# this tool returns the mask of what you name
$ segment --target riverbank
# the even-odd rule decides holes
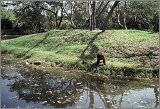
[[[144,31],[136,30],[109,30],[105,32],[101,33],[100,30],[91,31],[85,30],[52,30],[47,33],[40,33],[32,35],[27,35],[13,39],[7,40],[3,40],[1,44],[2,46],[2,53],[14,54],[15,57],[23,59],[26,64],[26,62],[31,65],[36,62],[40,62],[40,66],[49,67],[61,67],[67,70],[72,70],[89,72],[103,74],[110,78],[131,78],[129,79],[138,78],[151,78],[158,77],[159,70],[158,65],[158,33],[152,33]],[[106,54],[107,60],[107,65],[103,65],[101,62],[99,66],[95,64],[96,60],[96,55],[95,46],[100,46]],[[46,38],[46,36],[49,32],[49,34]]]
[[[54,72],[55,74],[59,74],[64,76],[68,76],[74,78],[72,77],[77,78],[79,78],[80,77],[88,81],[96,81],[100,83],[103,83],[109,81],[107,82],[111,81],[115,81],[115,82],[119,81],[119,82],[123,81],[123,82],[127,80],[128,81],[140,81],[142,82],[144,86],[148,86],[147,84],[148,82],[153,83],[157,82],[158,80],[158,78],[132,78],[126,77],[128,76],[121,78],[123,77],[118,76],[114,75],[116,76],[108,76],[102,73],[99,73],[87,72],[83,70],[71,70],[71,69],[69,70],[65,68],[56,66],[57,67],[53,67],[46,64],[38,65],[30,64],[26,64],[26,60],[23,59],[25,58],[14,58],[16,57],[12,54],[3,53],[2,55],[1,53],[1,60],[2,66],[7,66],[7,65],[12,63],[13,65],[17,66],[17,68],[21,67],[20,68],[19,70],[23,69],[27,69],[24,71],[28,71],[26,72],[30,73],[30,71],[38,70],[40,72]],[[150,84],[149,87],[155,87],[155,84]],[[23,72],[23,71],[24,70],[20,71]]]
[[[149,79],[145,81],[130,81],[115,79],[105,79],[103,83],[97,80],[99,76],[92,76],[97,73],[82,72],[78,72],[64,71],[59,68],[51,67],[45,67],[33,65],[34,66],[29,66],[24,63],[22,59],[18,58],[18,59],[11,56],[12,55],[6,56],[8,55],[2,55],[1,61],[2,61],[1,69],[2,99],[2,108],[29,108],[29,106],[33,108],[79,108],[81,105],[81,108],[89,108],[89,105],[94,103],[94,108],[100,107],[107,108],[127,108],[129,103],[130,107],[138,108],[143,106],[143,108],[154,108],[152,107],[158,108],[159,101],[158,97],[159,93],[158,88],[158,80],[153,80]],[[142,102],[146,103],[148,104],[141,105]],[[110,103],[110,105],[104,105],[102,104]],[[74,101],[75,101],[73,105],[69,105]],[[86,101],[90,101],[87,104]],[[117,104],[115,104],[115,99],[116,101]],[[100,73],[96,75],[101,75]],[[99,107],[99,102],[101,104]]]

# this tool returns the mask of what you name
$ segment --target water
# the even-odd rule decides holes
[[[159,103],[158,99],[159,92],[158,81],[133,81],[111,80],[107,79],[102,83],[95,80],[91,79],[84,74],[81,74],[73,72],[72,73],[68,72],[61,72],[54,70],[47,70],[43,71],[28,67],[17,61],[9,61],[2,59],[1,75],[1,108],[159,108]]]

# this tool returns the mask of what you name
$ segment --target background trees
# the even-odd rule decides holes
[[[45,21],[47,20],[45,14],[44,16],[43,10],[39,7],[39,3],[41,2],[35,2],[37,1],[33,2],[31,1],[29,2],[15,2],[17,3],[17,7],[14,10],[15,13],[17,17],[18,22],[19,20],[19,25],[18,23],[17,27],[20,27],[27,32],[31,32],[32,33],[36,32],[40,32],[43,27],[45,27]]]
[[[155,26],[153,25],[158,24],[158,21],[153,23],[152,21],[154,21],[154,15],[159,11],[157,2],[147,1],[149,2],[135,1],[126,1],[118,4],[116,11],[114,11],[114,16],[113,14],[112,20],[113,24],[110,26],[113,28],[120,28],[137,29],[141,29],[145,30],[149,29],[152,30]],[[159,16],[155,17],[158,18],[158,17]],[[126,28],[125,26],[126,24]]]
[[[3,4],[2,5],[3,7],[1,9],[1,26],[2,24],[1,28],[4,29],[12,29],[13,25],[12,21],[13,23],[16,19],[15,15],[13,11],[13,10],[8,9],[4,8],[7,6]]]
[[[70,28],[88,29],[93,30],[97,28],[104,30],[107,29],[132,29],[151,30],[157,32],[158,32],[159,28],[158,23],[159,25],[158,16],[158,4],[157,2],[147,1],[148,2],[142,1],[115,1],[117,2],[111,1],[19,1],[14,2],[16,1],[12,2],[2,2],[2,18],[1,16],[2,28],[3,30],[8,29],[12,29],[16,31],[22,31],[26,33],[33,33],[42,32],[46,29],[72,29]]]

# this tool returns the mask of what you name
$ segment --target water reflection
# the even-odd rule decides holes
[[[151,86],[147,85],[142,85],[144,82],[116,81],[117,80],[110,81],[112,80],[107,81],[107,80],[103,83],[97,82],[99,81],[89,80],[90,78],[85,76],[86,79],[84,79],[84,75],[81,77],[75,77],[63,75],[60,73],[55,73],[47,71],[43,72],[17,63],[16,65],[11,63],[9,64],[3,60],[2,67],[2,77],[1,75],[2,81],[2,103],[1,107],[49,107],[62,108],[66,107],[81,108],[98,108],[102,107],[111,108],[159,108],[159,88],[155,85]],[[155,84],[159,84],[156,81]]]

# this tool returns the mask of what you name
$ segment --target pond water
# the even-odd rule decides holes
[[[1,71],[1,108],[159,108],[159,100],[158,102],[159,92],[158,81],[133,81],[111,80],[107,79],[102,83],[91,79],[84,74],[81,74],[73,72],[61,72],[54,70],[39,70],[29,67],[28,67],[17,61],[9,61],[2,59],[1,64],[2,62]]]

